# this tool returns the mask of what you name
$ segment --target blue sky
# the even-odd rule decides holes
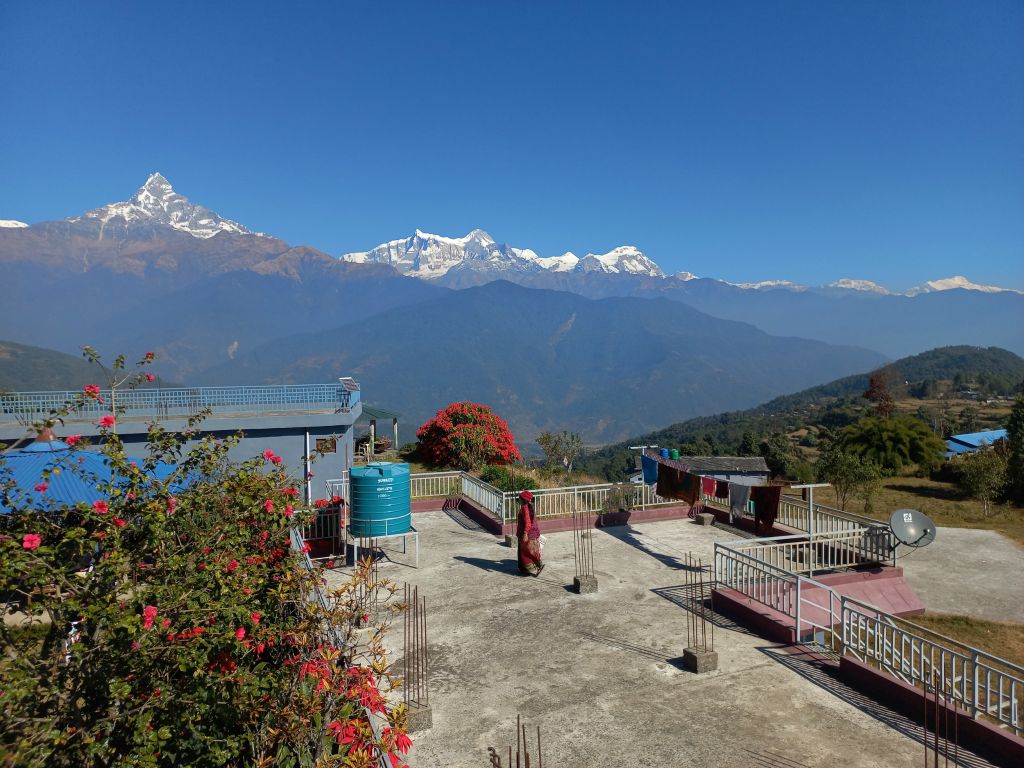
[[[182,194],[248,226],[337,255],[423,230],[457,236],[481,226],[497,239],[550,255],[636,244],[666,269],[737,281],[779,278],[818,284],[844,277],[872,279],[897,289],[951,274],[1024,290],[1024,3],[986,2],[442,3],[70,3],[11,0],[0,4],[0,70],[4,91],[0,133],[0,217],[34,222],[65,217],[131,195],[153,169],[161,171]]]

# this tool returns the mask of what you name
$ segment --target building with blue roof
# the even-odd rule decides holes
[[[66,433],[95,438],[103,434],[96,421],[111,413],[111,403],[116,401],[117,419],[115,429],[128,452],[144,453],[150,423],[157,422],[167,431],[180,433],[190,429],[189,420],[205,411],[196,439],[223,439],[241,432],[244,438],[230,452],[231,459],[239,461],[258,456],[268,449],[280,456],[299,487],[304,488],[307,503],[313,500],[312,477],[314,472],[322,477],[341,477],[354,462],[354,427],[362,412],[360,384],[347,377],[328,384],[176,388],[142,388],[113,392],[102,390],[98,398],[86,400],[83,407],[62,418]],[[82,392],[56,391],[48,392],[14,392],[0,394],[0,441],[8,443],[35,436],[29,425],[48,416],[76,398]],[[321,457],[314,463],[309,457],[316,452]],[[196,441],[184,445],[187,451]]]
[[[1000,440],[1007,439],[1007,429],[998,429],[952,436],[946,440],[946,459],[956,456],[973,453],[986,445],[991,445]]]

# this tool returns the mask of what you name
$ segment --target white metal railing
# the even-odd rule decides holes
[[[879,535],[875,527],[825,534],[818,534],[812,542],[805,534],[790,535],[741,541],[729,544],[729,548],[755,555],[761,562],[796,573],[800,573],[853,567],[871,564],[892,564],[895,560],[887,538]]]
[[[316,514],[311,523],[302,527],[301,535],[305,541],[322,540],[329,540],[340,541],[343,537],[343,531],[347,526],[347,520],[345,514],[348,505],[331,508],[313,510]]]
[[[461,494],[463,472],[459,471],[444,472],[412,473],[410,477],[410,491],[412,499],[425,498],[447,497]]]
[[[911,684],[936,689],[949,701],[955,700],[975,717],[984,715],[1020,735],[1024,729],[1020,700],[1024,694],[1024,668],[1006,660],[963,645],[952,639],[905,621],[896,622],[895,618],[862,601],[844,597],[841,601],[842,646],[847,652]]]
[[[791,619],[797,642],[816,642],[866,662],[907,683],[939,690],[948,701],[956,700],[974,716],[985,715],[1019,735],[1024,731],[1020,701],[1024,692],[1024,667],[984,652],[898,618],[865,602],[838,594],[827,585],[778,564],[761,560],[795,537],[715,543],[715,581]]]
[[[292,550],[299,556],[301,567],[311,572],[315,569],[312,560],[304,550],[304,539],[302,531],[293,527],[290,531],[290,542]],[[346,648],[346,640],[340,628],[330,623],[325,622],[322,627],[322,631],[324,638],[339,650]],[[330,600],[318,583],[314,585],[307,599],[315,604],[319,607],[322,616],[328,615],[330,610]],[[363,714],[369,724],[377,741],[380,742],[383,736],[381,718],[364,706],[362,706]],[[373,762],[377,768],[387,768],[391,767],[391,761],[381,749],[375,749],[375,755]]]
[[[462,474],[461,493],[463,497],[472,502],[481,509],[493,514],[499,521],[503,521],[502,503],[503,497],[502,491],[494,486],[466,473]]]
[[[658,497],[653,488],[645,484],[623,483],[609,483],[557,488],[531,489],[535,513],[538,519],[558,517],[571,515],[573,511],[600,513],[606,511],[609,497],[615,498],[614,494],[621,494],[622,506],[627,509],[640,509],[659,506],[678,505],[679,501]],[[517,492],[504,492],[502,502],[502,521],[507,522],[515,519],[518,513],[519,503]]]

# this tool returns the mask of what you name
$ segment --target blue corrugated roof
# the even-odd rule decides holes
[[[950,436],[950,440],[954,441],[959,444],[976,448],[986,444],[990,444],[996,441],[1007,437],[1007,429],[998,429]]]
[[[89,503],[110,497],[101,490],[101,486],[126,479],[114,476],[109,460],[104,454],[88,450],[75,450],[60,440],[32,442],[25,448],[4,453],[0,462],[0,479],[13,481],[14,488],[10,493],[10,500],[20,506],[44,509],[52,505],[73,505],[79,502]],[[173,465],[160,463],[150,475],[163,480],[175,470]],[[6,498],[0,496],[0,514],[9,514],[11,509]],[[45,482],[47,490],[39,491],[35,488]],[[142,467],[143,460],[134,460]],[[44,479],[46,471],[50,475]]]

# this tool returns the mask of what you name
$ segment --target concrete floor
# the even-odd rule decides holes
[[[907,580],[929,610],[969,615],[996,620],[1024,622],[1024,550],[1011,540],[994,531],[944,527],[938,529],[935,542],[917,551],[900,547],[900,564],[904,569]]]
[[[690,613],[684,587],[686,575],[679,558],[688,551],[710,562],[715,541],[733,538],[728,532],[677,521],[649,523],[594,532],[594,550],[599,592],[581,596],[569,591],[574,573],[571,532],[547,535],[544,553],[547,566],[540,578],[518,577],[514,553],[494,537],[440,512],[417,514],[413,522],[421,534],[420,569],[383,561],[381,575],[418,585],[427,600],[432,728],[413,734],[412,767],[477,768],[488,764],[488,747],[496,747],[507,763],[507,746],[515,743],[516,714],[522,714],[532,740],[540,724],[545,765],[621,768],[625,766],[777,766],[781,768],[820,766],[919,766],[924,756],[920,728],[851,690],[805,660],[716,616],[714,636],[720,670],[700,676],[681,670],[674,661],[683,655]],[[961,764],[982,767],[988,763],[970,756]],[[400,627],[389,636],[392,643],[401,643]]]

